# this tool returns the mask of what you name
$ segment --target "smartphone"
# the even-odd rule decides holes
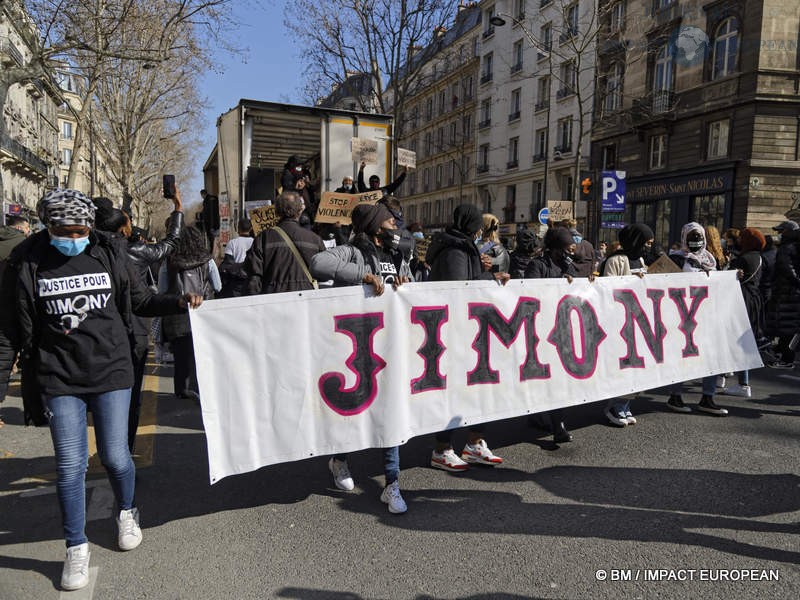
[[[175,175],[163,175],[163,194],[164,198],[173,199],[175,196]]]

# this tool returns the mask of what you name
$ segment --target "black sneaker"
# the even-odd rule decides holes
[[[794,363],[786,362],[781,360],[777,360],[777,361],[767,364],[768,368],[790,370],[794,368]]]
[[[690,413],[691,409],[689,406],[685,405],[680,395],[671,395],[667,402],[667,406],[672,410],[676,412],[685,413]]]
[[[701,400],[699,404],[697,405],[697,409],[703,412],[717,416],[725,416],[728,414],[728,410],[720,407],[715,404],[712,396],[703,395]]]

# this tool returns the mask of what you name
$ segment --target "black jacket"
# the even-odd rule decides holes
[[[391,183],[379,188],[384,196],[390,195],[398,189],[405,179],[406,175],[406,171],[404,171]],[[363,169],[359,169],[357,183],[358,191],[362,193],[365,192],[370,191],[370,189],[365,182]]]
[[[553,256],[547,250],[542,255],[536,258],[529,263],[525,271],[524,278],[559,278],[565,276],[577,277],[578,273],[574,264],[570,259],[566,259],[559,261],[554,260]]]
[[[800,230],[783,233],[780,246],[777,253],[772,288],[772,295],[767,307],[766,324],[768,335],[773,336],[790,336],[800,332],[800,247]]]
[[[0,398],[5,396],[10,372],[15,358],[18,352],[22,369],[24,414],[25,422],[40,425],[46,424],[41,396],[30,382],[35,381],[38,370],[38,349],[40,320],[37,308],[36,295],[37,269],[50,247],[49,233],[45,230],[29,237],[12,251],[0,285]],[[103,232],[91,231],[90,245],[86,252],[99,261],[111,276],[116,305],[129,336],[133,335],[133,315],[160,316],[182,312],[178,307],[179,296],[154,294],[145,286],[127,255],[125,241]],[[122,344],[130,344],[130,339],[118,341]]]
[[[313,288],[302,268],[281,236],[270,228],[261,232],[254,242],[244,261],[243,268],[249,278],[249,294],[254,294],[309,290]],[[305,262],[309,266],[312,257],[319,252],[323,252],[326,248],[318,235],[302,227],[296,220],[284,219],[278,225],[294,243]]]
[[[427,252],[425,261],[431,266],[429,281],[466,281],[480,279],[494,280],[492,272],[484,271],[481,263],[479,250],[472,239],[459,231],[449,228],[442,232],[438,232],[434,234]]]

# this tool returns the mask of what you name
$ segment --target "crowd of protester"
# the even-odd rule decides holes
[[[652,230],[643,223],[631,223],[619,231],[618,240],[599,241],[596,248],[578,231],[575,220],[549,224],[543,236],[531,229],[519,229],[510,249],[500,237],[500,219],[466,203],[455,208],[450,226],[427,237],[422,223],[404,223],[402,206],[392,195],[407,173],[384,187],[374,174],[365,185],[363,163],[356,178],[344,177],[340,192],[379,190],[383,197],[377,204],[358,204],[352,212],[351,225],[314,223],[317,201],[306,169],[296,157],[289,158],[282,175],[282,190],[274,202],[278,223],[253,237],[250,221],[242,218],[220,261],[214,260],[205,232],[185,223],[179,191],[162,240],[146,242],[135,233],[129,217],[106,198],[90,199],[75,190],[56,190],[45,195],[38,204],[38,217],[45,228],[32,235],[26,219],[12,218],[0,231],[0,400],[5,398],[12,369],[21,369],[25,424],[49,425],[54,447],[58,477],[57,489],[67,550],[61,584],[67,591],[88,585],[89,546],[85,531],[85,474],[88,457],[86,411],[92,411],[99,455],[111,482],[117,505],[118,545],[128,551],[141,543],[133,459],[140,407],[142,380],[152,330],[158,332],[157,343],[168,343],[174,356],[174,394],[179,397],[200,401],[188,309],[211,299],[315,289],[321,280],[336,286],[368,285],[376,295],[410,281],[461,281],[482,279],[504,284],[511,279],[647,276],[648,266],[667,255],[679,270],[690,272],[736,270],[752,330],[773,369],[793,369],[800,321],[800,228],[793,220],[777,224],[771,237],[753,228],[719,230],[688,222],[668,253],[657,245]],[[461,453],[454,451],[455,429],[436,433],[430,466],[461,473],[474,464],[497,465],[504,461],[488,447],[482,424],[469,427]],[[742,370],[728,386],[724,374],[705,377],[696,410],[720,417],[728,413],[714,401],[717,394],[751,397],[749,373]],[[380,498],[394,514],[407,511],[399,486],[400,464],[399,447],[383,449],[385,485]],[[622,427],[637,423],[632,411],[638,394],[609,399],[602,412],[611,424]],[[562,444],[573,439],[565,424],[568,410],[558,409],[535,417]],[[347,492],[355,487],[346,454],[331,456],[328,465],[336,487]],[[683,383],[669,386],[668,409],[682,413],[693,412],[683,398]]]

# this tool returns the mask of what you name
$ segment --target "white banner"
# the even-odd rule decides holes
[[[710,375],[762,366],[734,271],[713,274],[687,273],[589,280],[512,280],[504,288],[490,281],[407,284],[380,297],[367,297],[362,286],[208,301],[191,313],[204,425],[207,437],[211,483],[270,464],[373,447],[389,447],[426,433],[595,401]]]

